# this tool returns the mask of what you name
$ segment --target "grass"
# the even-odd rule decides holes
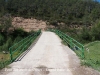
[[[100,41],[94,41],[96,42],[92,42],[90,43],[85,45],[85,58],[86,60],[85,59],[86,63],[85,64],[94,68],[95,69],[99,70],[100,72]]]
[[[11,59],[10,58],[10,54],[5,54],[1,52],[0,53],[0,61],[3,61]]]
[[[90,43],[89,43],[85,45],[85,49],[84,52],[85,56],[85,60],[82,60],[81,64],[84,65],[90,66],[91,67],[99,71],[100,71],[100,41],[95,41]],[[80,57],[81,57],[81,51],[79,50],[74,50],[76,54]],[[67,45],[65,41],[62,41],[62,44]],[[76,44],[76,43],[75,42],[75,44]]]
[[[81,63],[83,65],[85,65],[90,66],[95,69],[99,71],[100,71],[100,41],[94,41],[96,42],[92,42],[85,45],[84,53],[85,59],[83,60],[82,58]],[[73,50],[74,50],[76,54],[80,57],[83,57],[82,52],[82,45],[73,39],[71,39],[72,43],[68,40],[71,40],[69,39],[66,41],[71,44],[72,51]],[[62,44],[66,45],[66,43],[63,39],[62,42]]]
[[[1,51],[0,53],[0,69],[3,69],[1,68],[7,67],[7,66],[10,62],[10,54],[3,54]]]

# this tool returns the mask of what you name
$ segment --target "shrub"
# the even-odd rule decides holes
[[[99,23],[98,21],[94,27],[93,27],[91,31],[91,35],[93,40],[100,40],[100,20]]]
[[[2,45],[4,41],[4,37],[0,34],[0,45]]]
[[[15,37],[20,36],[21,37],[25,37],[29,34],[21,28],[19,28],[15,30],[12,35]]]
[[[18,42],[19,41],[23,39],[22,37],[18,36],[17,36],[14,41],[13,44]]]

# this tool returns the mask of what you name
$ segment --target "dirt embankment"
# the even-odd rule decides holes
[[[53,28],[55,26],[49,25],[51,26],[47,26],[46,22],[41,20],[33,19],[35,18],[30,18],[26,19],[21,17],[14,17],[12,20],[12,24],[14,27],[15,28],[23,28],[24,30],[29,32],[30,31],[34,30],[35,31],[40,29],[44,30],[48,28]]]

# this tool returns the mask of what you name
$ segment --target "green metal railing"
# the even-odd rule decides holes
[[[28,48],[39,35],[41,32],[41,30],[38,31],[30,35],[17,43],[16,43],[12,46],[9,48],[9,54],[7,54],[7,55],[9,59],[6,59],[6,60],[3,58],[1,59],[0,64],[0,69],[4,68],[5,67],[12,62],[21,55],[24,51],[28,49]]]
[[[12,63],[17,57],[18,59],[18,56],[24,52],[24,51],[28,49],[28,48],[37,37],[41,32],[40,30],[34,34],[32,34],[19,42],[15,44],[11,47],[9,48],[11,60]]]
[[[48,30],[54,32],[65,42],[66,42],[69,47],[77,53],[77,55],[78,55],[83,59],[85,57],[84,52],[84,46],[78,42],[77,41],[66,34],[58,30],[54,29],[50,29]]]
[[[84,65],[90,66],[95,69],[99,71],[100,71],[100,59],[98,55],[100,53],[96,53],[94,52],[93,54],[95,54],[95,58],[93,55],[92,57],[92,53],[91,51],[87,52],[89,51],[85,49],[90,45],[92,46],[93,43],[86,46],[83,46],[81,43],[77,42],[77,41],[66,34],[58,30],[54,29],[50,29],[48,30],[54,32],[66,43],[67,43],[68,46],[74,51],[75,51],[76,54],[83,59],[81,63]]]

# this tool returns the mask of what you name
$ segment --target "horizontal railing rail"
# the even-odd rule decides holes
[[[36,38],[40,35],[41,31],[41,30],[38,31],[33,33],[22,40],[16,43],[12,46],[9,48],[9,53],[7,54],[7,58],[1,58],[0,61],[0,69],[4,68],[5,67],[11,63],[19,57],[23,52],[27,50]]]
[[[17,57],[18,59],[19,55],[21,55],[24,51],[28,49],[28,48],[37,37],[41,32],[41,30],[39,30],[39,31],[32,34],[25,38],[19,42],[15,44],[11,47],[9,48],[11,61],[12,63]]]
[[[54,32],[65,42],[66,42],[69,47],[77,53],[77,55],[78,55],[83,59],[85,57],[84,52],[84,46],[80,43],[66,34],[58,30],[54,29],[50,29],[48,30]]]

